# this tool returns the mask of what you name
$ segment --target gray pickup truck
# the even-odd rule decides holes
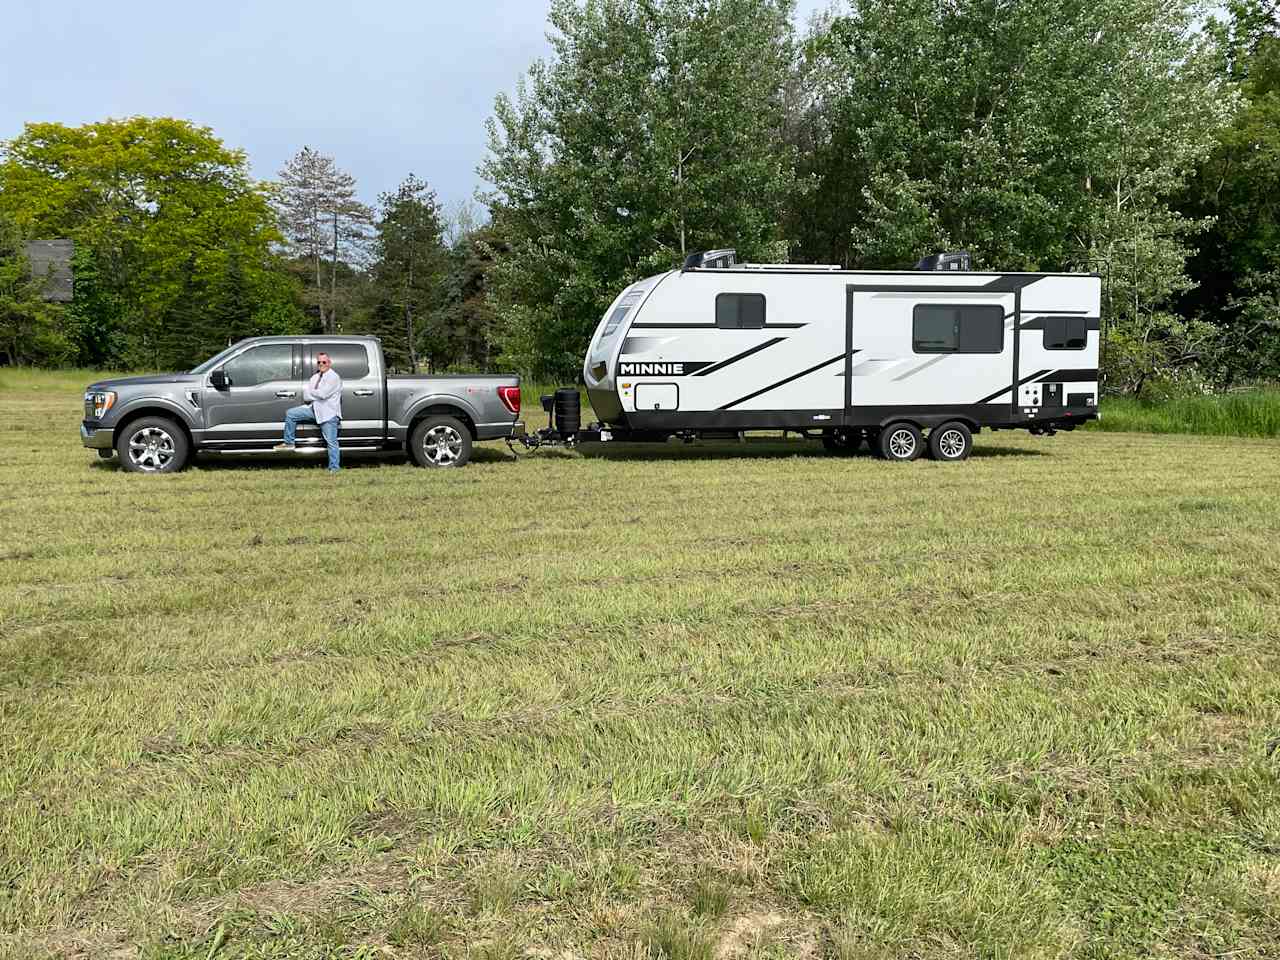
[[[519,379],[516,375],[387,376],[380,341],[372,336],[257,337],[240,341],[189,372],[97,381],[84,394],[83,444],[107,459],[117,453],[123,467],[131,472],[168,473],[183,469],[195,453],[258,454],[269,452],[282,436],[286,409],[301,403],[303,386],[315,367],[315,355],[326,352],[343,381],[340,445],[343,451],[405,450],[417,465],[454,468],[468,462],[474,441],[522,435]],[[297,451],[321,453],[325,447],[317,426],[300,427]]]

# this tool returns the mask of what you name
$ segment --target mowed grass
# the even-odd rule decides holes
[[[0,395],[0,956],[192,958],[517,957],[1274,957],[1280,948],[1280,755],[1267,755],[1280,730],[1280,452],[1277,441],[1080,432],[1048,438],[982,433],[971,462],[898,464],[826,455],[814,444],[679,445],[539,453],[518,461],[492,443],[463,471],[425,472],[393,459],[360,461],[333,478],[313,463],[208,462],[173,478],[128,476],[78,446],[81,377],[5,373]]]

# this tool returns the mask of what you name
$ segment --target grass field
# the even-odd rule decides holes
[[[1280,951],[1280,754],[1267,756],[1280,720],[1280,442],[1088,432],[1045,438],[982,433],[967,464],[893,464],[780,443],[545,452],[514,463],[502,445],[486,445],[464,471],[424,472],[394,460],[364,461],[331,478],[314,464],[206,463],[175,477],[127,476],[78,445],[81,376],[0,376],[0,957],[100,958],[655,957],[689,960],[759,957],[1276,957]]]
[[[1280,438],[1280,388],[1270,387],[1225,394],[1186,397],[1163,402],[1142,401],[1126,397],[1105,398],[1102,419],[1089,425],[1089,429],[1126,432],[1171,433],[1187,433],[1207,435]]]

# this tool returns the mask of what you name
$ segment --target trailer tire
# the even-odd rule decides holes
[[[822,444],[825,450],[834,453],[845,455],[855,454],[862,444],[862,436],[847,430],[837,430],[822,436]]]
[[[912,461],[920,457],[925,447],[924,437],[915,425],[907,422],[897,422],[889,425],[882,429],[879,435],[877,444],[879,455],[884,459],[894,461]]]
[[[972,435],[970,430],[963,422],[953,421],[941,425],[931,430],[928,439],[929,452],[932,459],[940,461],[960,461],[968,458],[972,449]]]
[[[423,467],[442,468],[461,467],[469,461],[472,451],[473,441],[469,430],[461,421],[451,416],[431,415],[420,421],[412,430],[410,436],[410,454],[415,464]]]

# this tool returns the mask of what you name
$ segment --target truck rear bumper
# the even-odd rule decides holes
[[[95,424],[91,427],[88,420],[80,425],[80,433],[83,447],[97,449],[111,449],[113,445],[113,431],[109,429],[100,429]]]
[[[482,440],[497,439],[509,437],[515,438],[524,436],[526,432],[525,425],[521,420],[514,423],[508,422],[500,423],[476,424],[476,431],[477,439]]]

